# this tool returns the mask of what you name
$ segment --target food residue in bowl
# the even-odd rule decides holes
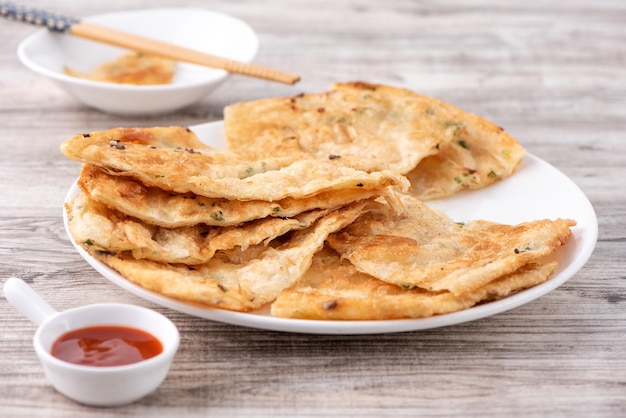
[[[147,85],[154,85],[167,84],[171,83],[175,73],[175,66],[174,61],[166,58],[145,54],[132,52],[123,55],[113,60],[107,62],[97,67],[87,74],[67,67],[64,68],[64,72],[68,75],[89,80],[122,84]]]

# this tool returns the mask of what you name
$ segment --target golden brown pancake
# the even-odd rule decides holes
[[[79,187],[93,199],[125,214],[138,218],[147,223],[170,228],[195,225],[199,223],[215,226],[233,226],[248,221],[269,217],[292,217],[304,212],[317,209],[333,209],[357,201],[383,195],[389,200],[396,199],[393,189],[389,188],[364,190],[358,187],[346,190],[332,190],[301,199],[288,198],[272,202],[261,200],[240,201],[221,198],[211,198],[188,193],[180,194],[148,186],[130,177],[108,175],[97,166],[85,164],[78,181]]]
[[[336,85],[327,92],[300,95],[291,97],[263,99],[249,102],[236,103],[225,108],[224,117],[226,139],[231,150],[251,158],[257,155],[264,158],[275,155],[300,156],[310,154],[322,160],[333,159],[338,160],[348,166],[368,171],[387,169],[403,174],[411,170],[425,157],[438,152],[438,147],[452,140],[456,125],[446,103],[403,89],[387,86],[356,82]]]
[[[230,149],[249,158],[281,155],[302,158],[312,155],[320,159],[333,159],[348,166],[368,171],[387,169],[407,175],[412,185],[411,193],[423,200],[444,197],[463,189],[478,189],[510,176],[523,158],[524,150],[514,138],[492,122],[445,102],[404,89],[360,82],[336,84],[327,92],[238,103],[225,107],[225,135]]]
[[[506,225],[479,220],[452,227],[449,218],[443,214],[437,220],[437,214],[420,201],[409,196],[404,196],[403,203],[406,211],[402,214],[395,214],[381,205],[380,210],[368,212],[339,233],[331,235],[328,240],[330,246],[351,262],[358,270],[390,283],[407,288],[417,287],[432,291],[446,290],[458,295],[475,290],[498,278],[516,271],[527,264],[537,262],[543,257],[552,253],[569,239],[574,221],[565,219],[531,221],[516,225]]]
[[[291,231],[308,228],[315,221],[329,212],[329,210],[317,210],[302,213],[293,218],[284,218],[272,217],[260,219],[236,226],[226,227],[213,227],[202,224],[177,228],[167,228],[146,224],[139,219],[130,217],[118,211],[109,209],[106,205],[96,202],[82,194],[66,204],[69,230],[77,243],[91,247],[96,250],[112,252],[129,251],[135,259],[145,259],[167,263],[181,263],[193,265],[204,263],[211,259],[217,251],[231,249],[238,247],[245,251],[248,247],[263,243],[267,244],[272,240]]]
[[[445,197],[464,189],[480,189],[511,175],[524,157],[524,150],[518,142],[498,126],[478,116],[459,110],[455,114],[454,120],[458,121],[458,128],[453,141],[441,146],[439,152],[424,159],[412,170],[406,175],[411,184],[410,193],[422,200],[428,200]]]
[[[195,147],[176,146],[176,141],[162,145],[151,136],[139,129],[118,129],[109,131],[80,134],[62,143],[61,150],[68,157],[74,160],[99,166],[112,175],[133,177],[146,185],[180,193],[193,193],[197,195],[235,200],[262,200],[271,201],[289,198],[302,198],[334,190],[353,190],[358,187],[363,190],[382,189],[388,186],[396,187],[403,192],[409,187],[406,178],[390,171],[366,172],[349,168],[333,162],[316,160],[312,158],[294,161],[293,157],[273,158],[254,161],[244,161],[231,152]]]
[[[333,212],[317,221],[312,227],[296,231],[282,245],[258,246],[252,247],[233,256],[225,252],[219,252],[206,263],[194,266],[182,264],[167,264],[146,260],[137,260],[127,253],[119,254],[94,250],[88,246],[82,246],[99,260],[116,270],[128,280],[149,290],[154,291],[166,296],[211,307],[240,311],[248,311],[256,309],[274,300],[279,292],[290,286],[308,270],[314,254],[322,248],[326,237],[331,233],[340,229],[351,222],[366,206],[365,202],[358,202]],[[247,251],[254,254],[250,257],[246,256]]]
[[[556,262],[540,265],[530,264],[513,273],[497,279],[482,287],[459,296],[447,291],[433,292],[417,288],[407,289],[384,282],[359,271],[349,262],[333,251],[326,248],[314,257],[311,268],[291,287],[280,292],[271,307],[271,312],[273,316],[300,319],[335,320],[380,320],[406,318],[420,318],[449,313],[472,307],[478,303],[502,298],[545,281],[556,270]]]

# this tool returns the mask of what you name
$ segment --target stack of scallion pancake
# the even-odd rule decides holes
[[[127,280],[169,297],[203,306],[246,312],[270,305],[272,314],[279,317],[344,320],[414,318],[445,314],[504,297],[547,280],[558,268],[549,256],[570,238],[573,219],[533,220],[517,225],[505,225],[483,220],[469,220],[461,225],[426,203],[466,189],[480,189],[513,174],[525,152],[518,142],[496,125],[449,104],[404,89],[358,82],[335,85],[327,92],[236,103],[225,108],[226,150],[216,150],[202,143],[191,130],[181,127],[121,128],[73,136],[60,146],[67,157],[84,164],[78,182],[81,194],[65,204],[72,238],[95,258],[119,272]]]

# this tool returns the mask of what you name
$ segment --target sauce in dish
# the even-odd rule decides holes
[[[135,328],[111,325],[82,328],[65,333],[54,342],[51,351],[52,356],[68,362],[81,365],[102,367],[119,366],[135,363],[156,356],[163,351],[162,343],[155,337],[149,333]]]

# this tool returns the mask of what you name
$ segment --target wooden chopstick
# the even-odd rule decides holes
[[[125,48],[138,52],[160,56],[177,61],[181,61],[224,70],[230,73],[234,73],[293,85],[300,80],[300,76],[255,64],[237,61],[205,53],[173,44],[152,39],[87,22],[72,23],[69,29],[69,33],[75,36]]]

